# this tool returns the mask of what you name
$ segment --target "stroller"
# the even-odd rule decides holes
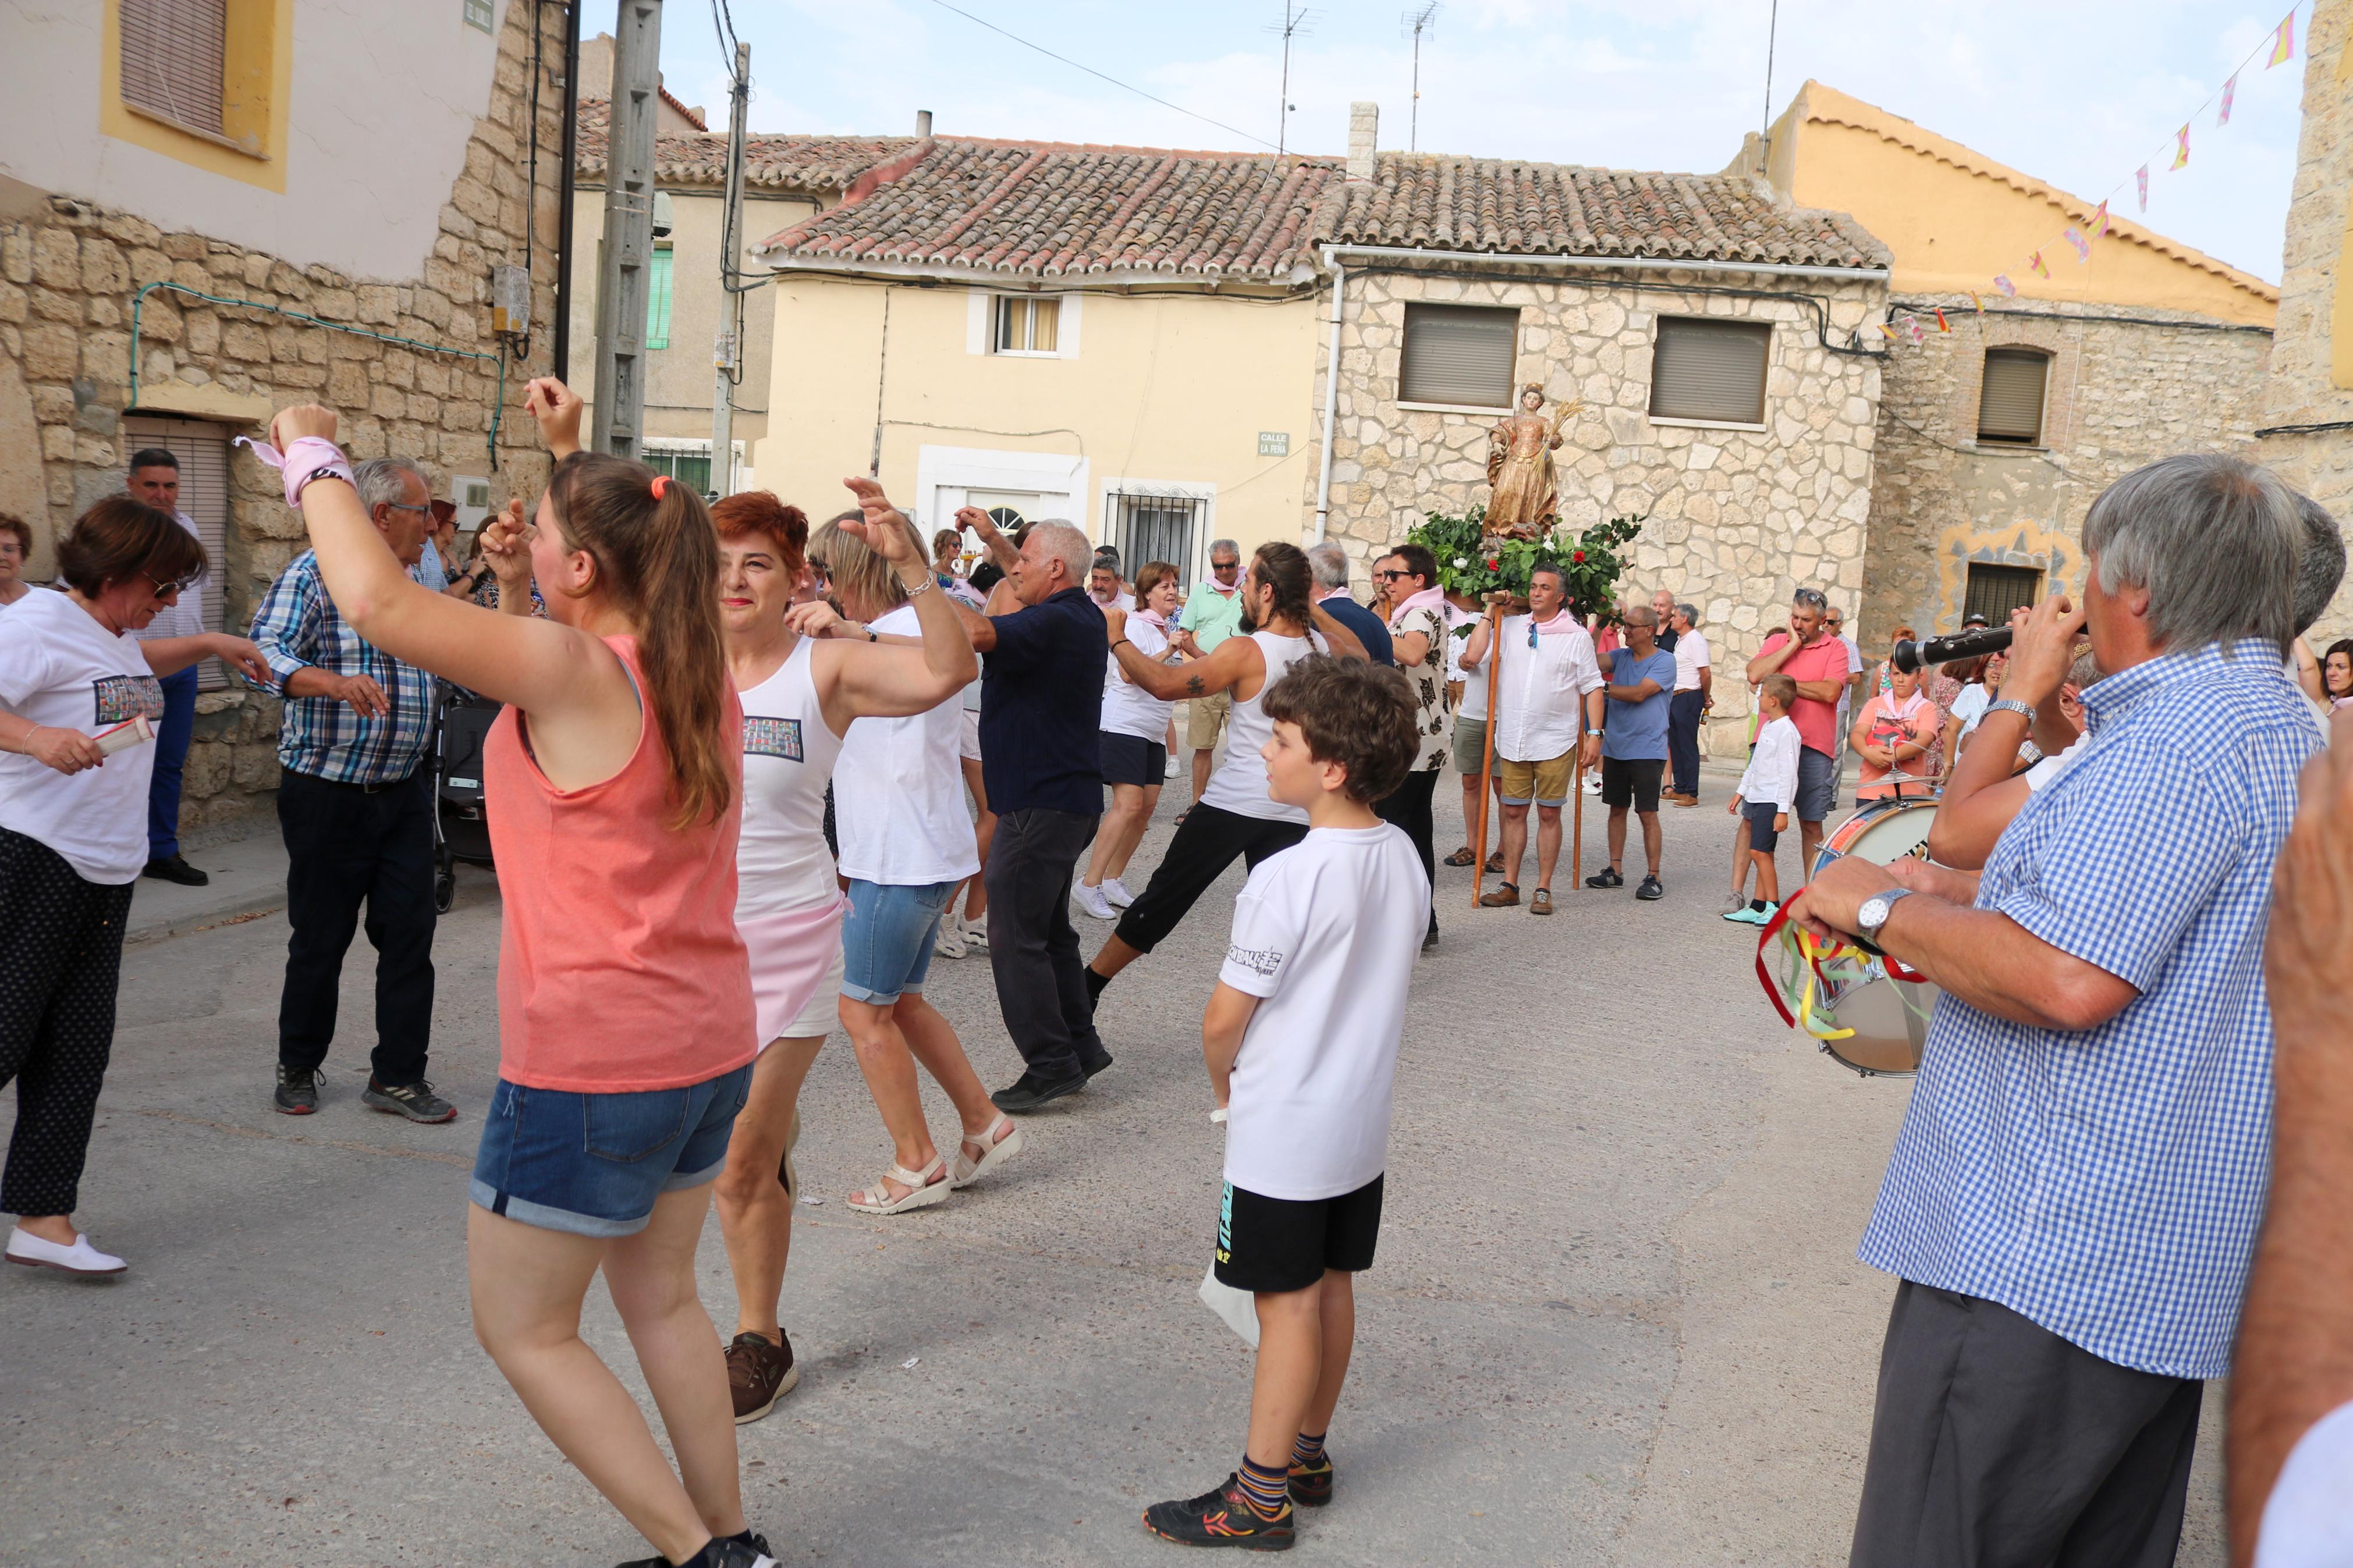
[[[447,913],[455,902],[457,864],[461,861],[487,868],[493,865],[484,803],[482,760],[487,733],[503,706],[442,681],[438,684],[434,738],[435,795],[434,820],[436,868],[434,902],[437,912]]]

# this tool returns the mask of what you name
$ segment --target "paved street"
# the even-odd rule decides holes
[[[1380,1261],[1361,1283],[1357,1361],[1334,1435],[1339,1500],[1302,1524],[1305,1560],[1372,1568],[1438,1563],[1793,1564],[1843,1563],[1890,1283],[1852,1257],[1905,1098],[1904,1083],[1859,1080],[1791,1040],[1756,990],[1747,936],[1714,918],[1728,850],[1727,775],[1712,770],[1700,810],[1668,810],[1667,899],[1563,891],[1557,918],[1470,910],[1470,872],[1440,869],[1441,950],[1419,966],[1400,1067]],[[353,964],[322,1112],[294,1121],[268,1108],[283,916],[178,920],[126,954],[121,1027],[80,1211],[100,1244],[132,1260],[118,1283],[86,1286],[24,1268],[0,1274],[0,1561],[11,1563],[611,1563],[645,1549],[542,1438],[470,1335],[462,1254],[465,1179],[495,1072],[496,889],[472,871],[439,935],[435,1082],[463,1111],[455,1126],[418,1128],[363,1110],[369,963]],[[1109,990],[1100,1021],[1119,1063],[1085,1093],[1027,1121],[1032,1147],[998,1177],[937,1207],[886,1221],[850,1215],[840,1195],[879,1172],[888,1152],[849,1051],[838,1035],[809,1079],[798,1165],[822,1206],[801,1208],[785,1316],[807,1370],[799,1391],[741,1436],[751,1517],[790,1564],[1169,1564],[1136,1521],[1145,1503],[1204,1489],[1235,1464],[1246,1415],[1248,1351],[1193,1298],[1208,1251],[1219,1169],[1197,1034],[1240,869],[1176,936]],[[930,989],[992,1084],[1016,1073],[983,960],[935,963]],[[2183,1563],[2221,1563],[2218,1401],[2211,1398]],[[733,1310],[715,1222],[702,1253],[704,1296],[725,1328]],[[630,1363],[617,1321],[599,1294],[586,1331],[617,1367]],[[1441,854],[1460,838],[1451,775],[1440,786]],[[1156,864],[1176,801],[1173,788],[1138,864]],[[1587,870],[1601,861],[1602,813],[1586,813]]]

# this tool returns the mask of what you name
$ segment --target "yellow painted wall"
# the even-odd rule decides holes
[[[1079,353],[1072,358],[1025,358],[968,353],[969,288],[908,286],[783,275],[774,289],[776,320],[767,437],[751,457],[761,483],[821,518],[839,508],[842,476],[866,472],[873,443],[887,294],[888,318],[881,477],[891,493],[928,512],[914,490],[919,448],[926,446],[1060,454],[1087,458],[1089,489],[1072,520],[1100,534],[1106,479],[1215,485],[1214,531],[1243,543],[1299,539],[1303,493],[1313,482],[1316,312],[1314,301],[1086,294],[1082,308]],[[1258,457],[1261,431],[1288,432],[1288,457]],[[926,529],[948,521],[919,516]]]
[[[2053,196],[2016,188],[1993,163],[1883,111],[1810,82],[1772,131],[1770,171],[1774,183],[1800,205],[1847,212],[1892,249],[1894,260],[1891,289],[1897,294],[1974,292],[1996,300],[1992,277],[2006,273],[2024,298],[2189,311],[2233,322],[2269,326],[2277,311],[2274,298],[2187,259],[2114,232],[2094,242],[2091,261],[2082,264],[2060,235],[2084,221]],[[2040,248],[2052,276],[2047,280],[2027,269],[2027,258]],[[1900,128],[1902,142],[1871,127],[1873,121]]]
[[[294,0],[230,0],[227,6],[223,115],[224,139],[235,147],[136,111],[126,105],[121,94],[120,0],[105,0],[100,44],[100,132],[216,174],[282,194],[286,188],[286,154],[292,75]]]

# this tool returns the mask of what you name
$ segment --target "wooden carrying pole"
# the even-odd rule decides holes
[[[1489,605],[1488,626],[1491,646],[1484,667],[1489,691],[1488,707],[1477,812],[1474,869],[1473,908],[1479,908],[1487,854],[1487,833],[1500,704],[1500,657],[1503,641],[1502,631],[1503,606],[1499,604]]]

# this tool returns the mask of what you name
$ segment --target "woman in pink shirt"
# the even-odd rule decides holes
[[[470,1186],[469,1269],[476,1336],[558,1448],[673,1565],[754,1568],[773,1561],[743,1516],[728,1374],[693,1273],[695,1246],[751,1075],[756,1016],[745,949],[734,927],[743,721],[724,660],[715,594],[720,552],[709,514],[692,491],[633,462],[578,450],[579,398],[556,381],[536,379],[525,393],[558,463],[530,529],[518,504],[484,531],[503,606],[490,612],[411,582],[368,519],[332,444],[336,416],[316,405],[288,409],[273,422],[290,501],[302,506],[326,589],[354,630],[384,651],[507,703],[484,749],[485,792],[503,906],[500,962],[501,1068]],[[582,1300],[600,1268],[666,1424],[674,1472],[628,1392],[578,1334]],[[533,578],[548,606],[544,620],[528,613]]]

